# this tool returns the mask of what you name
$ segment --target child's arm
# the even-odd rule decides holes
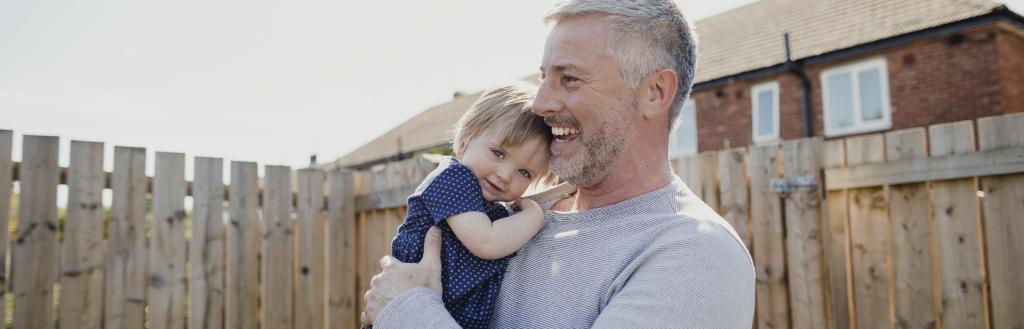
[[[491,222],[486,214],[479,212],[466,212],[448,218],[447,222],[458,238],[468,250],[478,257],[491,260],[507,256],[518,250],[528,242],[541,228],[543,221],[543,213],[540,207],[535,201],[528,199],[520,199],[520,204],[522,211],[514,215]]]

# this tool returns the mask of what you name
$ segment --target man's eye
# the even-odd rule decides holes
[[[527,170],[523,169],[520,169],[518,170],[521,175],[529,179],[530,179],[532,175]]]
[[[494,155],[500,159],[501,159],[504,157],[504,153],[502,151],[494,149],[491,150]]]
[[[562,83],[568,85],[574,83],[581,81],[580,80],[572,76],[566,75],[561,78]]]

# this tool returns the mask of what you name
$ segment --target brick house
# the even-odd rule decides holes
[[[674,158],[695,153],[810,136],[841,137],[1024,111],[1024,18],[1003,5],[987,0],[857,0],[762,0],[697,22],[699,63],[694,88],[672,139],[670,157]],[[452,102],[431,108],[328,166],[362,167],[407,156],[416,152],[447,145],[447,131],[480,94],[457,95]]]

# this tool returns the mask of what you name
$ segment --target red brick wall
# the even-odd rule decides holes
[[[997,34],[997,40],[1002,77],[1003,97],[1005,104],[1005,113],[1020,112],[1024,112],[1024,33],[1018,34],[1005,30],[1000,30]]]
[[[820,74],[822,70],[863,60],[883,57],[887,60],[892,124],[893,130],[968,119],[1011,112],[1008,107],[1019,109],[1024,105],[1024,74],[1008,72],[1024,72],[1024,40],[993,25],[965,32],[960,42],[951,42],[948,36],[886,49],[841,61],[821,63],[804,68],[811,83],[811,111],[813,135],[823,136],[821,87]],[[761,82],[777,80],[780,87],[780,128],[782,140],[803,137],[802,104],[799,81],[793,74],[784,73],[754,81],[740,81],[718,88],[698,91],[692,94],[697,106],[698,134],[698,148],[700,152],[732,147],[751,145],[751,112],[750,86]]]

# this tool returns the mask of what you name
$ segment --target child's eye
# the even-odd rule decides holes
[[[504,158],[504,154],[501,150],[493,149],[492,148],[492,152],[497,158],[502,159]]]
[[[524,177],[528,179],[530,179],[532,175],[525,169],[519,169],[518,172]]]

